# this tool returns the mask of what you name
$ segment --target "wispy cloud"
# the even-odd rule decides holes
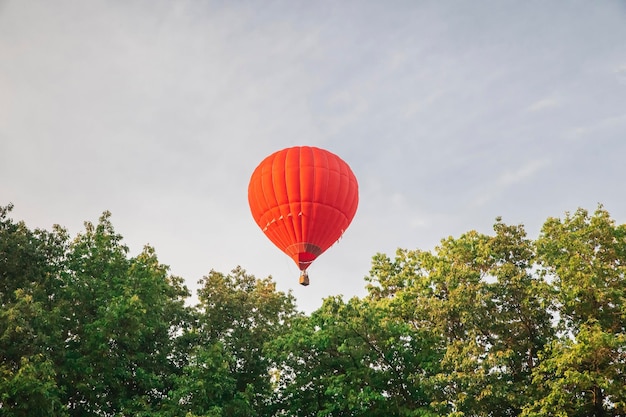
[[[620,134],[626,127],[626,113],[615,116],[611,116],[583,126],[578,126],[569,130],[565,133],[565,137],[569,139],[584,139],[588,138],[597,142],[599,133],[604,133],[603,136],[608,132],[616,132],[616,134]],[[613,135],[609,136],[613,138]]]
[[[549,163],[549,158],[538,159],[529,161],[517,169],[505,171],[498,179],[497,183],[499,187],[507,187],[528,179],[533,176]]]
[[[616,69],[615,71],[615,75],[618,82],[622,85],[626,86],[626,65],[622,65],[622,66]]]
[[[527,111],[532,112],[536,112],[558,107],[560,103],[556,98],[552,97],[546,97],[535,102],[530,105],[527,109]]]
[[[487,187],[477,194],[470,204],[471,207],[482,207],[488,204],[488,203],[514,185],[529,181],[539,173],[539,172],[550,164],[550,158],[539,158],[527,161],[520,166],[514,169],[508,169],[499,174],[491,185]]]
[[[326,147],[348,161],[359,178],[361,201],[358,214],[342,242],[315,265],[321,284],[294,291],[309,306],[330,293],[354,294],[374,252],[437,243],[440,237],[489,224],[496,213],[526,221],[534,215],[557,215],[566,203],[585,204],[589,198],[624,211],[624,198],[618,193],[626,168],[619,159],[625,132],[626,43],[613,41],[626,37],[626,27],[614,3],[540,6],[521,1],[504,9],[489,3],[401,2],[390,8],[378,2],[199,2],[191,0],[146,2],[141,0],[76,2],[69,0],[0,2],[0,92],[0,194],[39,225],[80,225],[104,209],[111,209],[131,247],[150,241],[176,273],[193,281],[211,267],[223,271],[240,263],[256,275],[271,273],[288,287],[292,277],[281,281],[283,256],[264,240],[247,212],[246,187],[253,167],[272,151],[301,143]],[[595,167],[595,171],[581,172],[582,165]],[[241,251],[243,240],[251,250]]]

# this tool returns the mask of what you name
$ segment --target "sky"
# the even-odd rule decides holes
[[[601,204],[619,224],[626,223],[626,1],[388,1],[346,0],[342,1],[66,0],[0,0],[0,205],[14,204],[13,218],[47,230],[58,223],[75,235],[83,230],[83,221],[96,222],[104,210],[111,211],[113,224],[134,256],[147,244],[155,247],[158,257],[195,292],[198,280],[212,269],[226,274],[238,265],[260,279],[271,275],[280,291],[292,291],[302,311],[312,312],[330,295],[363,296],[373,256],[381,252],[393,257],[397,248],[431,250],[444,238],[473,230],[490,234],[497,215],[507,224],[524,224],[530,238],[537,238],[544,220],[583,208],[593,211]],[[270,243],[251,217],[246,194],[251,173],[265,157],[278,150],[297,145],[317,146],[335,153],[350,165],[359,182],[360,208],[343,238],[310,266],[311,286],[299,286],[297,265]]]

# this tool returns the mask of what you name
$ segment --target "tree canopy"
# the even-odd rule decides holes
[[[452,416],[626,416],[626,225],[617,224],[601,205],[592,213],[582,209],[546,221],[537,239],[529,239],[522,225],[508,225],[497,218],[491,234],[468,231],[460,236],[444,238],[433,250],[399,249],[394,256],[375,254],[366,281],[367,295],[361,298],[327,297],[320,308],[308,315],[298,311],[293,294],[278,291],[271,277],[258,279],[239,266],[227,273],[210,270],[201,280],[195,303],[182,278],[174,276],[158,259],[154,248],[148,246],[132,257],[105,211],[96,223],[85,222],[84,231],[73,237],[60,225],[48,230],[33,229],[11,218],[12,205],[0,207],[0,416],[135,416],[192,417],[243,416]]]

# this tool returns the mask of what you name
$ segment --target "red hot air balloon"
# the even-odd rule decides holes
[[[302,272],[300,279],[301,285],[309,285],[309,280],[306,271],[313,261],[323,253],[339,239],[352,221],[358,205],[358,184],[355,176],[347,163],[331,152],[316,147],[298,146],[277,151],[263,160],[252,174],[248,190],[248,198],[251,211],[255,221],[269,239],[280,249],[293,259]]]

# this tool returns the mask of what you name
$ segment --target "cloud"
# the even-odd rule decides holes
[[[626,26],[610,4],[538,7],[521,2],[510,9],[482,3],[464,6],[438,2],[401,2],[391,8],[376,2],[229,2],[165,1],[40,1],[5,2],[0,18],[0,194],[16,204],[26,221],[46,228],[55,221],[69,227],[110,208],[121,233],[138,249],[147,240],[155,245],[164,262],[192,282],[211,267],[224,271],[240,264],[259,276],[271,273],[288,288],[298,277],[293,265],[265,239],[249,216],[245,192],[252,169],[268,154],[283,147],[304,144],[326,147],[348,161],[359,178],[362,199],[358,214],[342,242],[315,265],[316,284],[305,290],[295,286],[301,304],[318,305],[320,297],[335,293],[351,294],[359,288],[371,254],[401,247],[426,246],[447,235],[476,227],[483,218],[489,226],[496,213],[526,221],[533,211],[555,215],[568,203],[580,204],[590,198],[624,207],[617,190],[625,168],[617,160],[626,125],[623,114],[626,44],[612,41],[626,36]],[[616,171],[605,178],[581,174],[581,165]],[[568,141],[570,135],[592,140]],[[556,211],[546,201],[559,205]]]
[[[498,179],[497,183],[499,187],[504,188],[526,180],[535,175],[539,171],[547,165],[548,165],[550,160],[547,158],[542,158],[529,161],[517,169],[512,171],[510,170],[503,173]]]
[[[471,202],[469,206],[476,208],[485,206],[497,196],[502,194],[509,188],[517,184],[529,181],[543,169],[549,165],[551,161],[549,158],[539,158],[527,161],[516,169],[512,169],[506,170],[498,175],[495,181],[490,185],[479,191],[478,190],[476,195]]]
[[[626,65],[622,65],[622,66],[616,69],[615,71],[615,75],[617,80],[619,84],[626,86]]]
[[[532,112],[542,111],[548,109],[554,108],[559,106],[559,100],[552,97],[548,97],[537,101],[531,104],[527,109],[527,111]]]
[[[566,131],[565,137],[569,139],[585,139],[592,140],[597,144],[600,137],[618,138],[620,141],[623,140],[623,132],[626,127],[626,113],[615,115],[595,121],[583,126],[577,126]]]

